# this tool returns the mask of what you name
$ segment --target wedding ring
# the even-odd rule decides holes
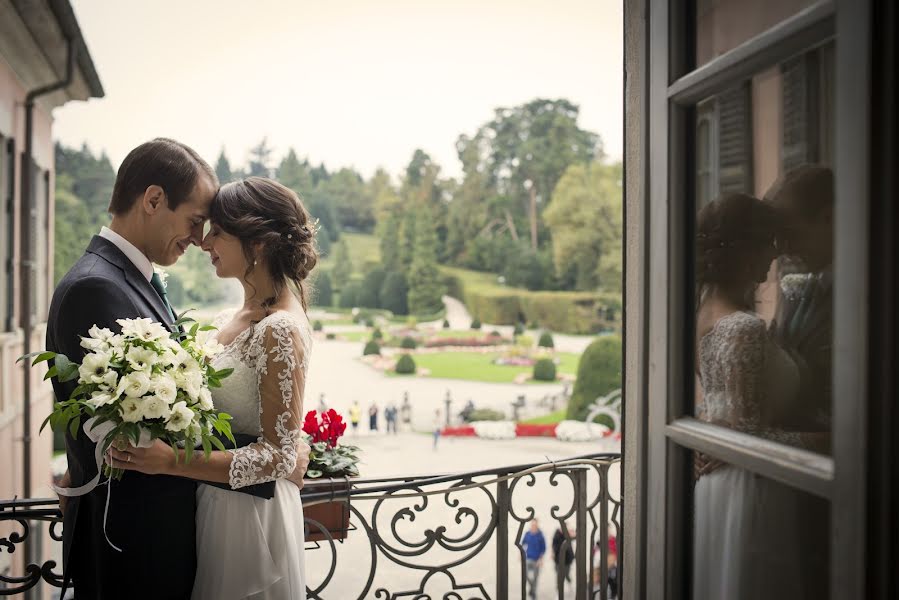
[[[127,454],[127,458],[126,462],[130,463],[131,461],[131,455],[129,454]]]

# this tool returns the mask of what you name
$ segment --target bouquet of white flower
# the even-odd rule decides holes
[[[214,447],[225,451],[224,445],[214,432],[233,442],[229,415],[214,410],[210,388],[221,387],[221,380],[231,374],[232,369],[215,370],[209,359],[224,348],[210,336],[214,327],[201,325],[190,318],[182,317],[177,324],[183,327],[193,323],[183,334],[171,334],[164,326],[149,319],[120,319],[121,333],[117,334],[106,328],[92,327],[80,345],[88,351],[79,366],[64,355],[51,352],[39,352],[24,356],[18,360],[35,357],[31,365],[50,360],[55,361],[44,378],[56,377],[61,381],[78,380],[69,399],[56,402],[52,411],[40,428],[49,423],[54,430],[68,426],[72,437],[77,436],[82,415],[88,417],[83,426],[85,433],[98,442],[97,461],[112,443],[145,446],[154,439],[161,439],[174,447],[201,445],[207,457]],[[105,473],[112,478],[121,478],[122,471],[104,466]],[[185,453],[185,460],[190,460],[191,453]]]

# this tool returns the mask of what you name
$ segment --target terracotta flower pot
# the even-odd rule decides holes
[[[336,500],[307,506],[303,508],[305,518],[317,522],[329,533],[331,538],[335,540],[342,540],[346,538],[349,530],[349,503],[344,500]],[[325,478],[318,479],[305,479],[301,497],[310,494],[332,493],[336,495],[349,489],[350,483],[347,479]],[[305,540],[309,542],[327,540],[329,536],[314,525],[310,524],[307,528]]]

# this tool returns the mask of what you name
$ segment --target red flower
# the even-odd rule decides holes
[[[336,447],[339,437],[343,435],[346,429],[346,425],[341,416],[333,409],[331,409],[321,415],[321,422],[319,422],[317,411],[314,410],[307,412],[303,426],[303,431],[307,434],[311,436],[313,443],[326,442],[330,448]]]

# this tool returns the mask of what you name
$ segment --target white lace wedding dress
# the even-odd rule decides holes
[[[272,600],[305,599],[303,511],[296,482],[303,474],[295,471],[301,436],[303,391],[311,345],[310,327],[306,318],[278,310],[241,333],[213,360],[216,369],[233,368],[233,373],[223,381],[223,387],[212,390],[215,407],[232,415],[232,431],[259,436],[258,443],[234,450],[228,482],[234,488],[275,480],[275,497],[269,500],[201,484],[197,492],[197,569],[192,600],[226,600],[235,599]],[[215,324],[220,327],[235,314],[230,311],[216,317]]]
[[[694,537],[693,600],[795,599],[804,598],[800,564],[801,548],[797,520],[800,508],[798,494],[785,486],[736,467],[725,465],[699,478],[694,489]],[[764,438],[795,444],[794,435],[786,432],[777,424],[789,422],[797,407],[799,373],[795,363],[768,335],[764,321],[755,314],[736,312],[721,318],[699,344],[699,361],[703,400],[697,408],[697,416],[701,419]]]

